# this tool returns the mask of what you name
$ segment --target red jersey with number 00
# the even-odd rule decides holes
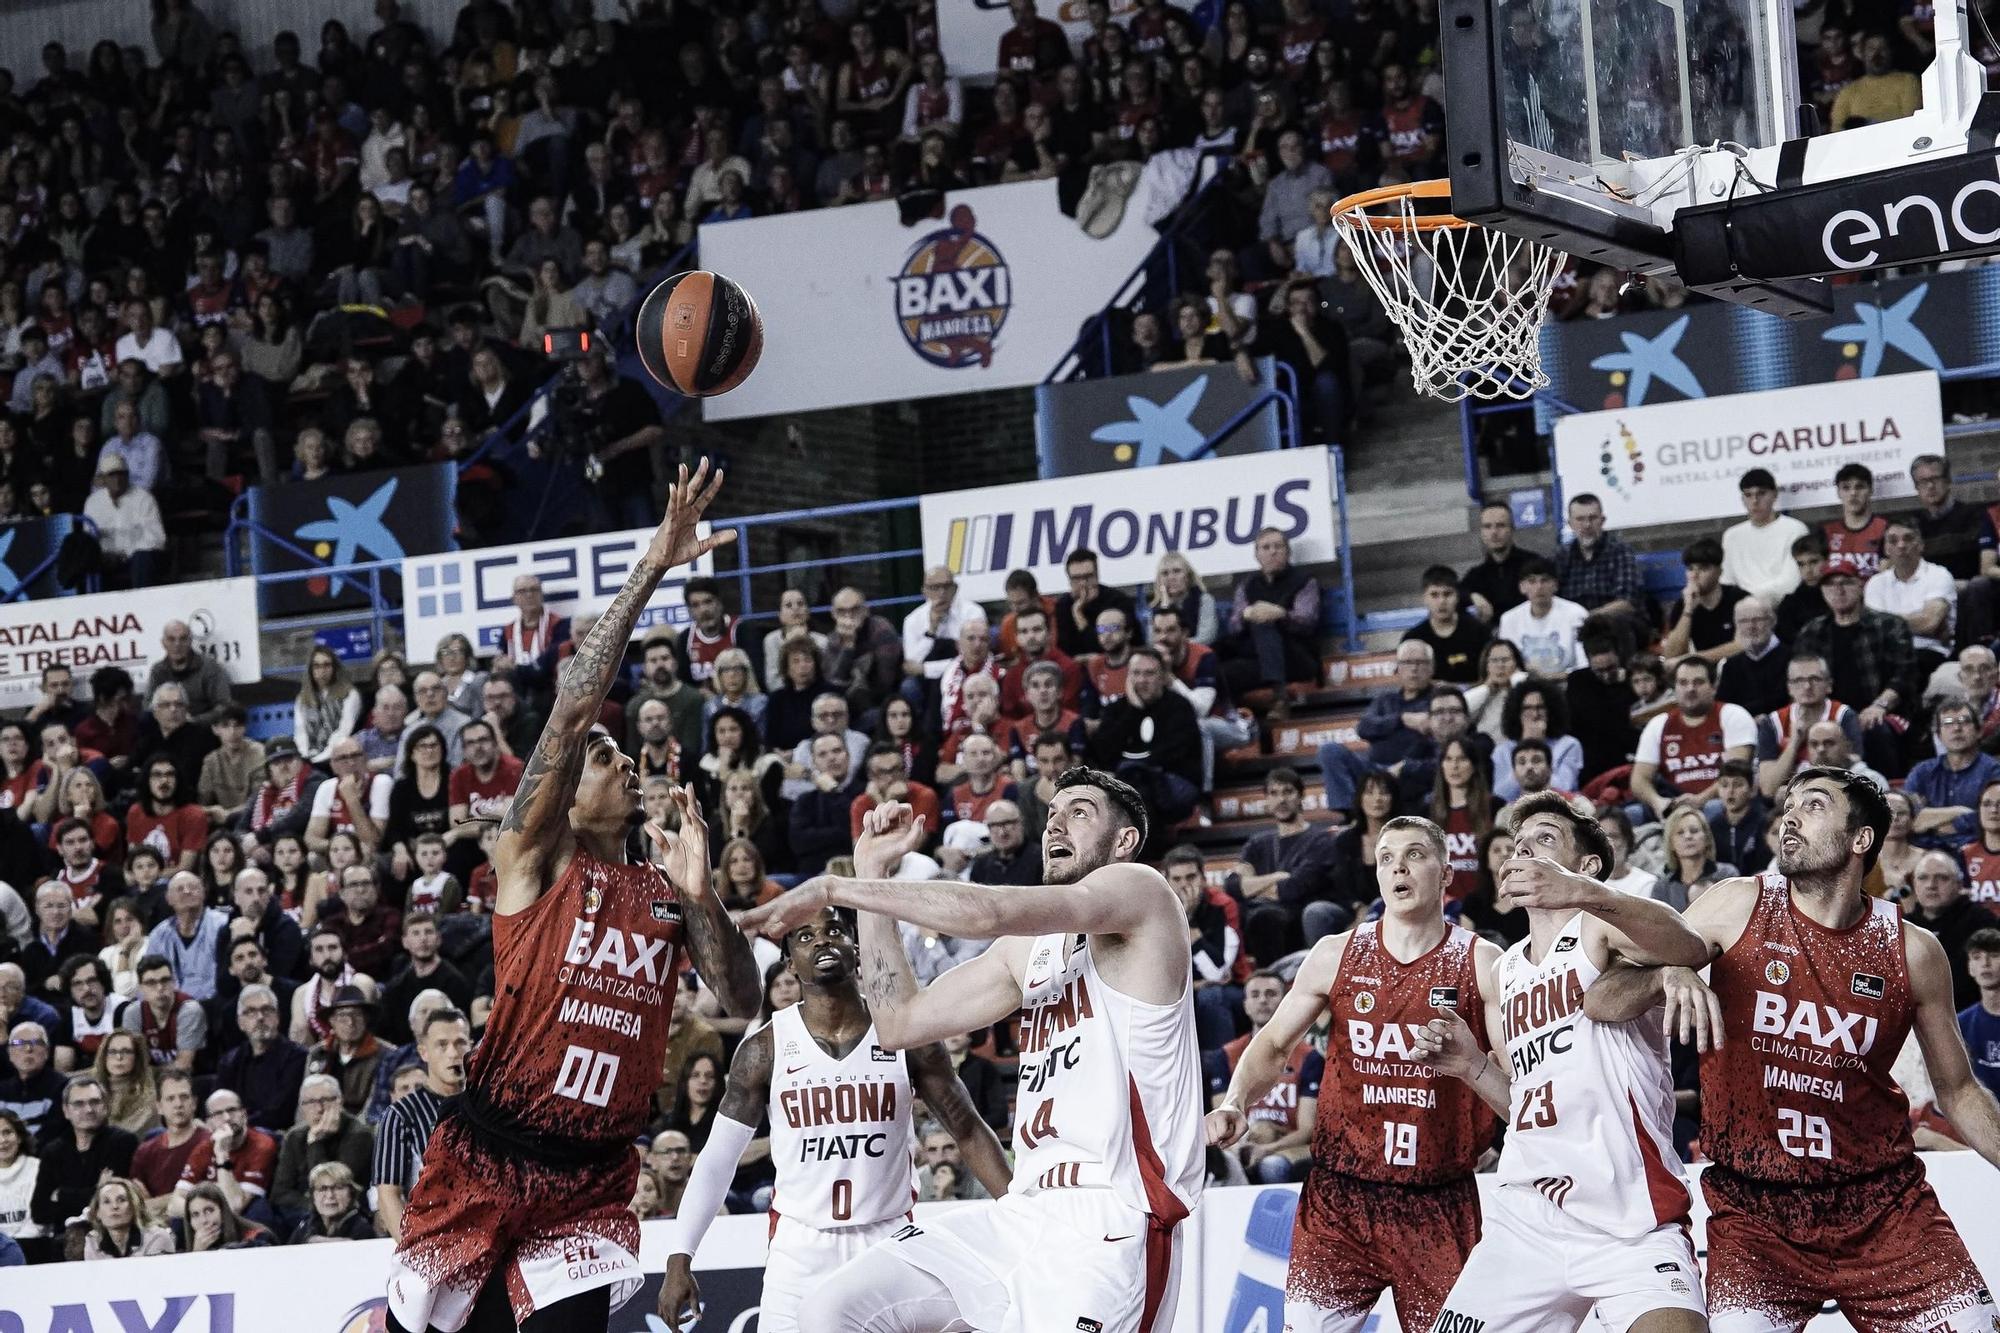
[[[635,1137],[649,1121],[668,1038],[682,928],[679,895],[664,875],[650,865],[617,864],[595,858],[579,848],[560,877],[529,909],[493,918],[495,999],[485,1034],[469,1065],[469,1084],[532,1131],[564,1141]]]
[[[1375,1181],[1409,1185],[1433,1185],[1471,1176],[1492,1138],[1496,1118],[1466,1082],[1437,1074],[1416,1059],[1414,1032],[1445,1009],[1456,1009],[1482,1046],[1490,1046],[1475,961],[1476,935],[1453,925],[1437,946],[1407,964],[1397,961],[1381,944],[1377,922],[1357,926],[1348,942],[1329,1000],[1331,1023],[1312,1148],[1314,1177],[1328,1172]]]
[[[1723,1008],[1724,1045],[1702,1057],[1702,1142],[1717,1163],[1755,1182],[1784,1185],[1828,1185],[1879,1173],[1910,1158],[1913,1151],[1908,1101],[1890,1074],[1915,1018],[1900,916],[1894,904],[1867,898],[1861,918],[1843,931],[1824,928],[1795,910],[1786,878],[1772,871],[1758,879],[1759,898],[1742,936],[1713,964],[1710,983]]]

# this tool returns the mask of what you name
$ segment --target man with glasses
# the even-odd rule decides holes
[[[72,1074],[63,1087],[61,1105],[67,1128],[44,1141],[39,1151],[40,1164],[30,1207],[31,1219],[61,1236],[69,1220],[86,1210],[100,1181],[106,1176],[127,1177],[138,1145],[134,1134],[108,1123],[108,1092],[92,1073]]]
[[[1792,545],[1809,531],[1798,518],[1777,511],[1778,489],[1774,476],[1765,468],[1751,468],[1739,480],[1740,496],[1747,518],[1725,529],[1722,535],[1722,581],[1775,604],[1799,584],[1799,574],[1792,556]]]
[[[1809,731],[1819,722],[1835,723],[1846,735],[1851,751],[1858,754],[1863,740],[1857,711],[1831,696],[1831,672],[1824,658],[1806,653],[1794,653],[1786,667],[1786,687],[1791,701],[1758,719],[1758,786],[1765,798],[1775,800],[1801,765],[1819,762],[1808,757]]]
[[[195,789],[205,757],[220,744],[208,724],[194,724],[188,694],[181,684],[169,680],[154,690],[147,715],[139,720],[135,737],[135,752],[144,755],[169,757],[176,767],[182,786],[190,792]]]
[[[851,837],[859,840],[866,814],[879,805],[894,801],[908,803],[934,834],[941,826],[939,795],[934,787],[910,778],[902,748],[892,741],[879,741],[869,746],[864,757],[864,787],[851,803],[849,813]]]
[[[849,772],[860,772],[870,746],[869,736],[851,728],[849,706],[845,698],[837,694],[823,694],[812,699],[810,707],[810,724],[813,732],[793,748],[789,756],[788,769],[798,771],[802,776],[785,778],[780,787],[780,797],[786,801],[793,801],[817,785],[812,756],[815,743],[822,736],[835,736],[842,740],[849,754]]]
[[[16,1023],[8,1033],[7,1046],[8,1074],[0,1080],[0,1110],[11,1111],[22,1119],[34,1140],[44,1137],[54,1125],[53,1118],[64,1087],[65,1077],[51,1065],[52,1046],[48,1029],[38,1022]]]
[[[1002,799],[988,806],[984,822],[990,839],[990,850],[973,858],[966,874],[970,882],[989,885],[1035,886],[1045,882],[1040,846],[1041,829],[1037,828],[1032,839],[1027,836],[1021,809],[1015,801]]]
[[[1054,616],[1057,647],[1077,661],[1101,649],[1097,627],[1103,610],[1115,608],[1122,612],[1128,627],[1137,621],[1137,607],[1132,597],[1121,589],[1104,587],[1099,580],[1098,559],[1093,551],[1079,546],[1067,556],[1064,567],[1069,591],[1057,598]]]
[[[677,1192],[684,1187],[693,1167],[694,1153],[690,1141],[685,1133],[672,1129],[662,1131],[654,1137],[648,1148],[646,1159],[648,1168],[658,1173],[670,1189]]]
[[[2000,543],[1996,543],[1991,511],[1983,506],[1961,502],[1953,495],[1950,463],[1940,454],[1922,454],[1912,461],[1911,476],[1921,508],[1913,516],[1928,558],[1951,573],[1958,591],[1958,625],[1961,643],[1984,642],[1992,637],[1996,623],[1995,611],[2000,608],[2000,585],[1993,576],[2000,573]]]
[[[322,906],[322,920],[342,937],[347,959],[356,967],[378,978],[393,975],[400,947],[401,911],[381,900],[379,881],[372,862],[345,866],[339,874],[338,903],[327,903]]]
[[[838,589],[831,600],[833,628],[821,657],[825,680],[847,697],[851,713],[862,721],[864,729],[872,728],[876,713],[896,691],[902,678],[903,644],[898,632],[885,617],[872,613],[862,590],[849,585]]]
[[[1941,752],[1912,766],[1903,787],[1905,794],[1923,800],[1924,806],[1912,821],[1912,840],[1928,847],[1953,848],[1979,833],[1976,814],[1980,790],[2000,776],[2000,761],[1980,750],[1977,712],[1964,697],[1954,696],[1939,703],[1933,713],[1933,730]]]
[[[1398,645],[1395,656],[1396,683],[1374,695],[1355,731],[1370,746],[1365,757],[1337,739],[1320,745],[1318,757],[1328,810],[1355,812],[1359,785],[1369,772],[1434,757],[1429,712],[1437,691],[1433,678],[1435,653],[1428,641],[1407,639]]]
[[[211,1138],[191,1152],[175,1191],[185,1197],[199,1184],[212,1183],[220,1189],[236,1214],[267,1224],[274,1220],[267,1197],[277,1166],[280,1143],[275,1136],[252,1125],[243,1101],[234,1091],[220,1089],[210,1094],[205,1103],[205,1119]]]
[[[923,601],[906,615],[902,623],[903,695],[914,703],[922,702],[925,681],[941,681],[956,653],[959,634],[966,620],[985,617],[977,604],[960,597],[956,577],[948,567],[940,565],[925,570],[922,587]]]
[[[284,1132],[269,1195],[271,1206],[281,1221],[293,1225],[311,1214],[314,1187],[309,1184],[314,1169],[330,1161],[344,1164],[358,1182],[370,1179],[376,1131],[362,1119],[344,1111],[339,1082],[324,1074],[305,1079],[298,1092],[296,1120]]]
[[[1116,606],[1101,609],[1094,618],[1092,629],[1095,637],[1095,649],[1078,659],[1086,683],[1085,706],[1086,726],[1093,731],[1103,711],[1122,698],[1126,688],[1126,672],[1133,646],[1133,614]]]
[[[1721,662],[1717,698],[1740,706],[1758,719],[1784,705],[1787,698],[1787,675],[1792,652],[1775,634],[1776,616],[1772,605],[1761,597],[1752,595],[1737,601],[1732,612],[1734,633],[1732,654]]]
[[[351,736],[334,744],[328,759],[334,777],[315,790],[305,838],[308,849],[323,858],[334,832],[352,832],[362,845],[364,855],[372,856],[379,847],[389,814],[393,780],[388,773],[371,773],[361,739]]]
[[[1992,752],[2000,737],[2000,663],[1992,649],[1982,644],[1972,644],[1961,651],[1958,658],[1958,675],[1961,690],[1979,716],[1982,748]]]
[[[307,1051],[281,1033],[281,1005],[273,987],[254,983],[244,988],[235,1002],[237,1024],[245,1040],[224,1055],[217,1066],[216,1087],[236,1094],[247,1109],[250,1123],[275,1133],[283,1133],[293,1124],[306,1069]]]
[[[145,788],[126,814],[125,830],[127,845],[150,844],[160,853],[163,866],[171,870],[194,870],[209,833],[206,812],[186,795],[192,789],[173,757],[168,752],[140,751],[151,755],[145,766]],[[162,694],[178,687],[162,687]],[[161,706],[177,707],[182,705],[170,703]]]
[[[416,711],[409,714],[393,772],[400,774],[407,759],[411,734],[424,725],[436,728],[443,737],[445,746],[445,763],[448,769],[463,761],[460,734],[469,721],[468,715],[451,706],[449,693],[440,674],[425,669],[417,674],[412,683]]]

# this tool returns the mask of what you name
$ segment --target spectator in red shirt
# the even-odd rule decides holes
[[[488,823],[496,824],[505,816],[525,767],[521,760],[501,753],[493,724],[479,717],[463,726],[458,736],[465,758],[450,774],[447,797],[451,832],[447,834],[448,850],[447,868],[462,883],[468,882],[468,874],[484,859],[477,846],[477,829]]]
[[[1059,67],[1071,63],[1073,58],[1066,32],[1061,25],[1039,16],[1036,0],[1010,0],[1009,7],[1015,25],[999,38],[995,67],[1002,74],[1041,80],[1052,76]]]
[[[185,1198],[198,1184],[211,1183],[218,1187],[238,1214],[272,1221],[267,1196],[276,1168],[280,1145],[276,1137],[251,1125],[242,1099],[233,1091],[221,1089],[211,1093],[206,1102],[208,1139],[192,1149],[174,1191]]]
[[[1033,771],[1033,750],[1036,738],[1045,733],[1057,733],[1069,737],[1074,746],[1080,750],[1085,739],[1079,713],[1065,705],[1062,696],[1064,681],[1061,668],[1051,660],[1031,664],[1025,671],[1027,712],[1025,716],[1007,720],[998,736],[1016,781],[1026,781]]]
[[[964,774],[950,789],[945,801],[944,818],[947,823],[966,821],[983,822],[988,808],[997,800],[1019,801],[1016,783],[1001,774],[1001,751],[991,737],[976,735],[965,738],[957,755]]]
[[[193,870],[209,833],[206,813],[200,805],[187,797],[182,788],[180,772],[171,757],[163,753],[155,755],[147,764],[145,790],[127,813],[126,834],[128,845],[150,844],[159,852],[168,870]]]
[[[691,623],[676,643],[676,654],[680,661],[682,678],[713,694],[714,661],[729,647],[740,648],[751,656],[753,675],[762,657],[761,646],[752,642],[753,636],[744,632],[736,618],[727,614],[719,581],[708,577],[695,577],[687,581],[683,592]]]
[[[143,956],[134,967],[139,987],[139,1001],[125,1008],[119,1017],[120,1026],[145,1038],[152,1064],[190,1072],[207,1041],[206,1014],[199,1001],[178,986],[172,962],[163,954],[155,952]],[[176,889],[186,882],[176,878]]]
[[[1003,715],[1015,719],[1025,719],[1032,709],[1026,693],[1026,671],[1035,664],[1046,662],[1058,668],[1060,704],[1064,709],[1081,711],[1083,672],[1078,663],[1054,644],[1051,612],[1046,605],[1054,599],[1040,598],[1039,603],[1009,614],[1002,626],[1003,648],[1012,629],[1013,646],[1001,678],[1000,704]]]
[[[135,685],[130,674],[117,666],[105,666],[91,673],[92,712],[77,723],[75,733],[78,745],[101,753],[118,777],[110,785],[120,785],[132,763],[138,723],[134,708]]]
[[[194,1151],[210,1142],[210,1130],[197,1119],[192,1076],[183,1070],[162,1070],[157,1077],[156,1109],[165,1128],[147,1138],[133,1156],[130,1175],[148,1191],[147,1215],[150,1222],[164,1221],[171,1199]]]
[[[942,824],[938,793],[931,787],[911,779],[901,749],[894,742],[878,741],[870,746],[865,757],[864,788],[854,799],[850,808],[850,823],[853,836],[859,839],[866,814],[881,804],[892,801],[910,804],[933,836]]]

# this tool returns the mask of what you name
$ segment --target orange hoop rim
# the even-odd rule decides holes
[[[1450,183],[1448,179],[1433,179],[1382,186],[1352,194],[1335,203],[1331,211],[1332,217],[1377,231],[1430,231],[1468,228],[1474,224],[1449,213],[1437,214],[1400,213],[1381,217],[1368,211],[1388,203],[1416,199],[1450,201]]]

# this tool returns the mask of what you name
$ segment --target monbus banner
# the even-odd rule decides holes
[[[1944,452],[1938,377],[1929,371],[1564,416],[1555,425],[1555,457],[1564,495],[1598,495],[1613,530],[1742,515],[1738,479],[1750,467],[1766,468],[1778,482],[1781,508],[1796,509],[1835,504],[1834,477],[1843,466],[1859,462],[1874,471],[1876,501],[1912,496],[1909,466],[1919,454]]]

